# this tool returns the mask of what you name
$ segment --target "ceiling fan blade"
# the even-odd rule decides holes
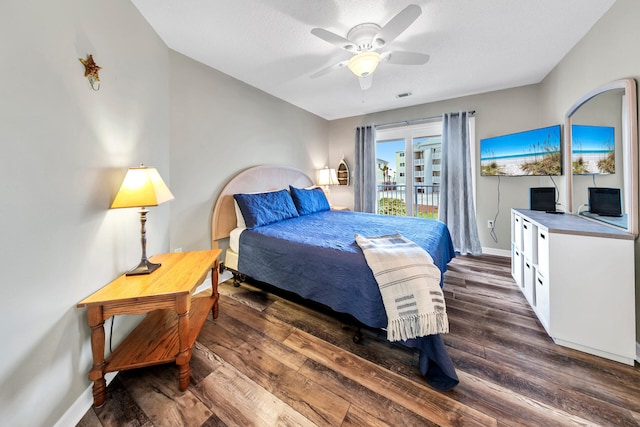
[[[430,57],[429,55],[415,52],[393,51],[389,52],[382,53],[382,60],[386,62],[391,64],[404,65],[423,65],[429,61]]]
[[[372,85],[372,75],[374,74],[368,74],[367,76],[363,76],[359,77],[359,81],[361,89],[361,90],[365,90],[369,89]]]
[[[325,68],[318,71],[314,73],[309,77],[313,79],[320,77],[340,68],[344,67],[347,65],[348,61],[343,61]]]
[[[421,15],[422,11],[420,7],[412,4],[408,6],[391,19],[378,33],[374,38],[374,45],[381,46],[387,45],[404,31]]]
[[[347,51],[351,52],[355,51],[356,47],[354,43],[347,39],[341,36],[331,32],[322,28],[313,28],[311,31],[312,34],[327,42]]]

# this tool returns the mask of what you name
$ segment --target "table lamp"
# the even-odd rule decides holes
[[[325,168],[317,170],[317,185],[323,187],[323,190],[327,198],[329,197],[329,185],[337,185],[338,181],[335,169],[330,169],[325,166]]]
[[[147,210],[146,208],[150,206],[156,206],[167,201],[173,200],[174,197],[164,182],[155,168],[149,168],[141,164],[140,167],[134,167],[129,169],[119,190],[110,208],[121,208],[140,207],[142,257],[139,265],[126,273],[127,276],[149,274],[158,268],[161,264],[155,264],[148,261],[146,254],[146,232],[145,227]]]

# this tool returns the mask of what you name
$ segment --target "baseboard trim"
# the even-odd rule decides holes
[[[73,426],[77,425],[87,412],[93,406],[93,384],[91,384],[66,411],[63,415],[56,423],[53,427],[60,427]],[[112,372],[105,374],[105,379],[107,385],[114,379],[118,372]]]
[[[640,342],[636,342],[636,359],[635,359],[639,364],[640,362]]]
[[[483,247],[482,250],[483,254],[500,256],[507,257],[511,258],[511,251],[509,250],[500,249],[492,248],[487,248]]]

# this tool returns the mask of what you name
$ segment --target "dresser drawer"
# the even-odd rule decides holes
[[[536,247],[537,257],[536,261],[538,268],[538,272],[540,272],[543,276],[548,277],[549,269],[549,235],[547,230],[542,229],[538,228],[537,233],[537,249]]]
[[[519,249],[514,246],[512,248],[512,276],[519,288],[522,286],[523,276],[523,257]]]
[[[548,334],[551,334],[550,327],[550,296],[549,283],[547,278],[537,272],[535,276],[535,293],[536,303],[534,309],[540,321]]]
[[[513,227],[512,234],[513,242],[516,248],[520,250],[522,249],[522,218],[518,215],[513,215]]]
[[[525,257],[535,264],[537,261],[537,249],[536,251],[537,243],[537,228],[534,224],[529,221],[522,219],[522,245],[520,249]]]
[[[535,269],[533,263],[526,257],[524,257],[523,262],[523,279],[521,289],[525,297],[531,306],[535,308]]]

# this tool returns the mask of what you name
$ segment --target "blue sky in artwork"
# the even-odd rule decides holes
[[[572,125],[572,151],[577,152],[597,152],[606,151],[614,148],[615,141],[614,138],[614,127],[580,125]]]
[[[518,157],[527,155],[544,154],[545,144],[549,144],[558,151],[560,151],[560,142],[561,138],[560,125],[553,126],[485,139],[481,140],[481,160],[510,157]]]

